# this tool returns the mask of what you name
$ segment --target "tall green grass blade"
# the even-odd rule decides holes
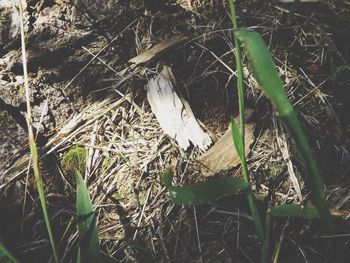
[[[172,172],[168,169],[163,175],[163,182],[166,186],[170,194],[171,200],[173,203],[178,204],[189,206],[194,205],[198,205],[207,203],[231,194],[235,194],[248,188],[248,184],[243,180],[239,178],[223,177],[214,178],[204,182],[200,182],[183,187],[171,186]]]
[[[81,250],[79,246],[77,254],[77,258],[76,263],[81,263]]]
[[[5,263],[19,263],[19,262],[5,246],[0,242],[0,262]]]
[[[35,143],[31,142],[30,144],[32,159],[33,167],[35,178],[36,183],[38,191],[44,219],[45,224],[47,229],[50,242],[53,253],[54,258],[56,263],[60,261],[58,256],[57,249],[52,230],[48,213],[45,195],[44,190],[43,182],[39,166],[39,161],[37,149]],[[34,142],[34,135],[31,133],[29,133],[30,138],[32,136]]]
[[[249,189],[247,192],[247,196],[248,204],[250,208],[251,216],[252,214],[254,224],[257,232],[257,235],[262,242],[264,239],[265,233],[262,220],[256,204],[256,201],[253,193],[251,189],[249,187]]]
[[[333,232],[333,223],[325,196],[323,181],[319,174],[315,161],[313,157],[307,140],[300,125],[295,112],[291,104],[284,93],[283,86],[275,65],[265,43],[259,34],[253,31],[239,30],[234,33],[236,37],[240,40],[250,60],[252,70],[255,77],[267,96],[276,108],[279,115],[288,129],[291,135],[295,141],[298,149],[303,159],[306,171],[309,176],[305,182],[309,182],[312,190],[312,198],[320,214],[321,219],[324,224],[328,226],[329,230]]]
[[[242,174],[244,179],[246,183],[250,183],[245,157],[245,130],[244,111],[245,113],[244,98],[243,75],[240,41],[233,33],[233,37],[235,45],[236,70],[237,76],[238,103],[239,105],[239,116],[240,122],[239,133],[236,123],[232,120],[231,122],[232,132],[234,143],[240,158],[242,166]],[[264,231],[262,221],[259,213],[257,207],[255,199],[253,192],[249,189],[247,193],[248,204],[252,215],[259,239],[262,240],[264,239]],[[238,29],[237,19],[234,1],[233,0],[229,0],[230,12],[232,25],[234,30]]]
[[[21,37],[22,57],[22,62],[24,78],[25,93],[27,109],[27,117],[26,115],[28,130],[28,138],[30,146],[31,156],[33,167],[34,174],[37,187],[45,224],[47,229],[50,242],[53,253],[54,258],[56,263],[59,262],[59,259],[55,242],[54,237],[52,231],[47,209],[46,200],[44,192],[43,182],[39,166],[39,156],[32,125],[32,121],[30,99],[30,91],[28,78],[27,63],[26,49],[25,40],[24,26],[23,11],[22,1],[18,1],[20,13],[20,33]]]
[[[263,263],[267,263],[271,262],[270,253],[271,242],[272,226],[272,216],[270,212],[270,209],[268,209],[268,210],[265,217],[265,234],[264,239],[262,245],[262,253],[261,262]]]
[[[243,30],[239,30],[234,33],[235,35],[240,41],[250,60],[250,65],[256,79],[260,85],[263,89],[266,95],[276,107],[278,112],[282,116],[287,115],[293,110],[291,105],[289,101],[284,94],[282,81],[279,77],[276,67],[268,50],[263,39],[261,37],[259,33],[253,31]]]
[[[79,171],[76,171],[76,179],[77,189],[76,193],[78,229],[79,237],[79,243],[80,245],[78,254],[81,259],[81,262],[100,262],[101,258],[100,248],[98,234],[95,217],[91,200],[90,199],[88,191],[84,181]]]
[[[241,135],[238,127],[233,118],[231,121],[231,130],[234,143],[235,147],[241,161],[242,162],[246,161],[245,160],[244,151],[244,144],[243,139]]]
[[[284,204],[286,205],[282,205],[276,206],[271,208],[271,214],[275,217],[294,217],[307,219],[312,220],[321,218],[320,217],[320,215],[317,209],[313,207],[303,206],[296,204]]]
[[[245,110],[244,101],[244,97],[243,76],[243,70],[242,66],[241,49],[239,39],[237,38],[233,35],[233,36],[236,52],[235,51],[236,64],[237,84],[239,109],[240,125],[240,132],[243,139],[243,150],[244,148],[244,140],[245,134],[244,123],[244,114]],[[232,25],[234,30],[238,29],[237,19],[235,5],[233,0],[229,0],[230,12]]]

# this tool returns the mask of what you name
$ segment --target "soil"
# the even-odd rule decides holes
[[[25,27],[33,120],[33,125],[38,135],[38,145],[40,149],[76,114],[90,112],[91,119],[102,111],[106,100],[116,101],[125,95],[132,97],[85,126],[78,133],[66,140],[50,154],[42,158],[41,165],[55,237],[61,240],[59,250],[63,262],[75,262],[77,242],[74,228],[66,228],[75,215],[75,191],[62,170],[61,160],[70,148],[77,146],[87,147],[90,165],[86,169],[86,180],[96,211],[102,250],[107,262],[259,262],[260,246],[244,196],[236,198],[226,197],[212,204],[187,208],[171,204],[160,179],[163,170],[171,163],[176,173],[175,183],[183,185],[204,179],[194,160],[202,153],[197,149],[182,150],[162,132],[146,100],[144,85],[161,70],[163,65],[171,66],[178,84],[178,90],[189,102],[193,111],[215,141],[226,131],[232,115],[237,115],[235,78],[228,68],[235,68],[232,52],[231,26],[224,1],[130,1],[118,0],[100,1],[28,0],[25,13]],[[350,209],[348,198],[350,162],[349,71],[350,8],[348,1],[321,1],[317,3],[302,3],[293,16],[288,16],[290,5],[272,1],[240,1],[238,7],[240,27],[252,28],[262,34],[270,49],[283,79],[288,96],[294,104],[314,152],[326,184],[328,200],[331,206],[346,212]],[[28,155],[28,149],[25,116],[26,108],[19,28],[19,13],[12,1],[0,0],[0,237],[22,262],[48,262],[51,256],[34,180],[29,170],[10,180],[7,171]],[[262,212],[269,203],[285,204],[299,201],[290,181],[286,163],[276,140],[285,132],[249,70],[245,67],[246,105],[254,110],[253,119],[257,124],[256,140],[248,157],[249,168],[252,174],[253,188],[261,202]],[[273,238],[275,244],[281,244],[280,262],[345,262],[350,253],[347,235],[350,230],[347,217],[337,221],[337,236],[327,235],[322,232],[317,222],[287,219],[276,220]],[[186,34],[191,40],[157,59],[133,68],[128,61],[161,41],[179,33]],[[302,179],[302,164],[290,138],[286,135],[285,140],[296,175],[300,182],[305,203],[309,202],[309,190]],[[241,175],[238,167],[222,174],[229,175]],[[101,105],[91,111],[90,105]]]

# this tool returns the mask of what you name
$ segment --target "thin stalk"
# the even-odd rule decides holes
[[[250,187],[247,192],[248,206],[249,204],[250,209],[254,222],[254,223],[257,233],[258,236],[261,241],[264,240],[264,230],[262,222],[256,203],[255,197]],[[249,181],[247,167],[245,160],[242,163],[242,171],[244,180],[249,184],[250,184],[250,179]]]
[[[25,39],[24,27],[23,22],[23,9],[21,0],[19,0],[20,20],[21,39],[22,53],[22,60],[24,79],[25,95],[26,99],[27,111],[27,115],[26,117],[28,129],[28,136],[30,147],[34,174],[37,186],[45,223],[46,225],[52,249],[54,258],[56,263],[59,262],[58,256],[55,243],[52,232],[48,214],[47,209],[42,178],[40,173],[38,151],[36,145],[32,124],[31,108],[30,101],[30,93],[28,77],[27,64],[26,54]]]
[[[244,96],[243,77],[242,60],[241,56],[241,52],[240,41],[233,35],[233,37],[236,50],[235,54],[236,60],[236,66],[237,82],[238,98],[239,106],[240,132],[243,139],[245,138],[245,134],[244,123],[245,125],[244,116],[244,111],[245,107],[244,102]],[[236,12],[235,9],[235,5],[233,1],[234,0],[229,0],[231,19],[233,27],[233,31],[238,29]],[[244,139],[243,141],[243,150],[244,148]]]
[[[1,238],[0,241],[0,261],[1,259],[4,260],[0,262],[6,262],[19,263],[19,262],[7,248],[1,243]]]
[[[282,232],[282,234],[277,245],[273,258],[273,263],[278,263],[279,256],[281,251],[282,245],[284,239],[284,235]]]
[[[250,179],[249,179],[245,156],[245,124],[244,115],[245,111],[244,98],[243,75],[242,62],[240,42],[238,38],[232,33],[236,50],[235,54],[236,60],[237,87],[238,92],[239,114],[240,123],[239,128],[240,133],[242,140],[243,155],[241,159],[243,179],[250,185]],[[250,208],[251,213],[253,217],[258,236],[260,240],[264,240],[264,231],[262,221],[256,205],[255,198],[252,191],[248,189],[247,194],[248,204]],[[236,12],[235,9],[235,5],[233,0],[229,0],[230,11],[231,19],[234,31],[238,29]]]
[[[262,256],[261,261],[262,263],[266,263],[271,262],[270,259],[270,249],[271,241],[272,223],[272,216],[270,210],[271,209],[268,209],[265,219],[265,235],[262,246]]]

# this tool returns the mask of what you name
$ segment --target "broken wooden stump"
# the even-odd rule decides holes
[[[202,150],[206,150],[211,145],[212,141],[209,135],[201,128],[191,109],[189,104],[185,99],[178,95],[175,89],[176,82],[170,67],[164,65],[162,72],[156,77],[150,80],[147,86],[147,98],[151,107],[152,111],[155,115],[161,127],[167,135],[175,139],[181,148],[186,149],[190,146],[190,142],[195,146],[199,147]]]

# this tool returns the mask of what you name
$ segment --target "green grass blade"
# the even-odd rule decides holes
[[[80,252],[81,262],[100,262],[100,255],[101,257],[100,248],[98,234],[95,217],[91,200],[90,199],[88,191],[84,181],[79,171],[76,171],[76,175],[77,193],[76,193],[78,229],[79,234]]]
[[[279,115],[288,129],[295,142],[304,162],[306,171],[309,176],[306,181],[311,187],[313,200],[320,214],[321,219],[324,224],[328,226],[329,230],[333,232],[333,223],[325,196],[323,180],[320,175],[313,157],[307,140],[302,130],[294,110],[290,102],[285,95],[281,79],[280,79],[275,65],[265,43],[259,34],[255,32],[244,30],[239,30],[234,33],[236,37],[240,40],[250,60],[252,70],[255,77],[267,96],[276,108]]]
[[[272,225],[272,216],[270,212],[270,209],[268,209],[268,210],[265,217],[265,234],[264,239],[262,245],[262,253],[261,262],[263,263],[267,263],[271,262],[270,255],[271,243]]]
[[[60,262],[57,251],[57,249],[54,237],[51,226],[47,208],[46,200],[44,190],[43,182],[39,166],[39,159],[37,149],[35,143],[31,142],[30,145],[32,158],[33,168],[36,183],[39,195],[39,199],[41,204],[44,220],[48,233],[49,238],[55,261],[56,262]],[[29,133],[29,136],[33,138],[32,140],[34,141],[34,135],[31,133]]]
[[[286,205],[282,205],[276,206],[271,208],[271,214],[275,217],[294,217],[307,219],[312,220],[321,218],[320,217],[320,215],[317,209],[313,207],[303,206],[296,204],[284,204]]]
[[[255,197],[250,187],[249,190],[247,192],[247,197],[248,203],[255,227],[257,232],[257,236],[259,237],[260,241],[263,241],[264,239],[265,233],[263,225],[263,220],[262,222],[261,217],[257,207]]]
[[[259,84],[263,89],[266,95],[271,101],[277,109],[278,113],[281,115],[286,115],[293,111],[292,107],[289,101],[286,97],[283,90],[283,85],[278,73],[277,69],[268,50],[264,41],[261,37],[259,33],[251,31],[245,30],[239,30],[234,33],[235,35],[240,41],[244,49],[248,55],[250,60],[250,65],[254,75]]]
[[[59,262],[59,259],[56,246],[49,219],[44,191],[43,182],[40,170],[39,163],[39,157],[38,150],[36,145],[34,133],[32,125],[31,105],[30,100],[30,92],[28,76],[27,65],[27,60],[25,40],[24,24],[23,11],[22,1],[18,1],[20,13],[20,20],[19,18],[20,26],[21,43],[22,51],[22,62],[24,79],[25,93],[27,109],[27,115],[26,117],[27,121],[28,133],[28,137],[30,148],[34,174],[37,187],[45,224],[47,229],[51,247],[53,252],[54,259],[56,263]]]
[[[77,258],[76,263],[81,263],[81,250],[79,246],[77,254]]]
[[[19,262],[5,246],[0,242],[0,262],[5,263],[17,263]]]
[[[246,183],[250,183],[247,166],[245,158],[245,128],[244,111],[245,113],[244,98],[243,75],[240,41],[233,33],[233,37],[235,45],[236,72],[237,74],[237,87],[238,95],[239,113],[240,125],[239,130],[236,123],[232,120],[231,122],[232,132],[234,143],[240,158],[242,167],[242,174],[244,179]],[[264,239],[264,231],[262,221],[259,213],[257,207],[254,195],[252,191],[248,189],[247,195],[248,203],[254,222],[258,235],[261,241]],[[233,0],[229,0],[230,12],[232,25],[234,30],[238,29],[237,19],[234,1]]]
[[[236,150],[240,158],[241,162],[243,162],[245,161],[244,150],[244,146],[243,139],[241,135],[238,127],[233,118],[231,121],[231,130],[234,143]]]
[[[241,49],[239,39],[237,38],[233,35],[234,42],[236,51],[235,53],[236,65],[237,80],[238,100],[239,106],[240,128],[240,132],[243,139],[243,150],[244,148],[244,140],[245,134],[244,123],[245,125],[244,118],[245,107],[244,104],[244,97],[243,76],[243,70],[242,66]],[[238,29],[237,19],[234,1],[233,0],[229,0],[230,12],[231,20],[234,31]]]
[[[167,187],[171,197],[171,201],[176,204],[186,205],[187,206],[204,204],[215,200],[227,195],[235,194],[248,188],[248,184],[243,180],[239,178],[223,177],[214,178],[204,182],[200,182],[182,187],[172,186],[171,183],[172,174],[170,170],[167,170],[163,176],[163,182]]]

